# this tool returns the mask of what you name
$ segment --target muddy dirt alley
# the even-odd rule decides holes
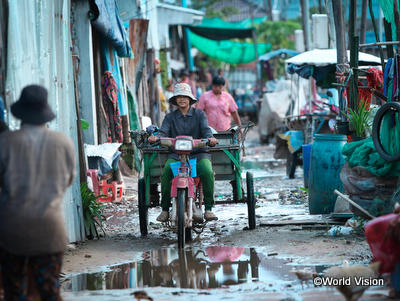
[[[69,246],[64,260],[63,273],[63,296],[65,300],[133,300],[137,297],[149,296],[156,300],[268,300],[343,300],[342,296],[333,288],[315,287],[311,281],[300,281],[292,270],[305,270],[320,274],[328,267],[342,264],[345,259],[351,264],[368,264],[371,259],[370,250],[362,234],[331,236],[327,231],[335,224],[343,225],[345,221],[329,219],[325,216],[309,215],[307,194],[303,189],[303,171],[301,167],[297,167],[295,180],[285,178],[285,161],[273,159],[274,146],[259,145],[257,132],[254,128],[247,137],[246,157],[242,157],[244,179],[246,171],[252,171],[254,175],[254,189],[257,199],[256,208],[257,226],[255,230],[247,230],[247,204],[218,204],[213,210],[220,220],[207,223],[205,230],[181,251],[177,248],[176,235],[156,220],[161,208],[150,208],[149,213],[149,235],[145,238],[140,237],[137,203],[137,181],[133,178],[125,178],[126,195],[122,202],[107,204],[105,228],[107,235],[99,239]],[[229,182],[216,182],[216,203],[232,199],[232,189]],[[386,287],[370,287],[360,300],[385,300],[387,293]]]

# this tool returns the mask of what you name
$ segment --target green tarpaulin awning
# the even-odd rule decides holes
[[[266,18],[257,18],[252,20],[246,19],[240,22],[227,22],[218,18],[205,18],[200,25],[192,26],[187,26],[190,30],[189,36],[192,45],[207,55],[221,61],[232,64],[239,64],[248,63],[256,59],[255,48],[253,43],[230,41],[230,39],[237,39],[252,38],[253,25],[262,22]],[[260,56],[272,49],[270,44],[261,43],[257,45],[257,51]]]
[[[231,64],[243,64],[251,62],[256,59],[255,50],[254,44],[250,43],[242,42],[236,42],[228,40],[218,41],[211,40],[200,36],[190,32],[189,34],[192,45],[207,55],[218,60]],[[257,51],[259,55],[261,55],[271,50],[271,44],[258,43],[257,46]]]

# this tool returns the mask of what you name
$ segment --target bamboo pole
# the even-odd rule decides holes
[[[396,39],[399,40],[400,40],[400,25],[399,14],[399,10],[397,0],[393,0],[394,15],[394,19],[396,27]],[[399,49],[397,47],[397,53],[399,53]]]
[[[366,47],[377,46],[392,45],[396,45],[400,44],[400,41],[392,41],[388,42],[379,42],[364,44],[360,44],[359,47],[361,48]]]
[[[358,105],[358,87],[357,89],[358,81],[358,71],[359,49],[359,37],[354,35],[353,39],[352,44],[351,42],[352,47],[350,50],[350,65],[353,71],[352,82],[351,97],[349,107],[353,109],[356,109]]]
[[[366,34],[367,16],[367,8],[368,0],[362,0],[362,11],[361,16],[360,35],[360,43],[363,44],[365,43],[366,38]]]
[[[379,44],[380,41],[379,36],[376,25],[375,20],[375,19],[372,7],[372,0],[369,0],[369,8],[371,19],[373,26],[376,39],[376,40]],[[382,69],[383,71],[385,66],[384,63],[384,57],[383,50],[381,46],[377,46],[379,47],[380,58],[381,58]]]
[[[372,215],[369,212],[353,201],[348,197],[337,190],[335,188],[334,193],[337,195],[341,197],[352,205],[358,209],[367,216],[371,219],[373,219],[376,217]]]
[[[336,73],[344,73],[344,65],[347,64],[347,55],[345,43],[344,28],[344,20],[342,10],[342,0],[331,0],[334,18],[334,22],[336,34],[337,61],[336,68]],[[339,114],[341,122],[345,122],[347,118],[346,115],[347,110],[342,93],[341,94],[339,90],[339,104],[340,110]]]
[[[309,9],[308,11],[309,5],[308,0],[300,0],[301,5],[302,23],[303,32],[305,48],[306,51],[311,50],[310,45],[310,41],[309,34],[310,36],[309,19]]]
[[[78,149],[79,167],[80,183],[84,183],[87,182],[87,178],[86,171],[87,170],[86,159],[84,148],[83,132],[82,129],[80,109],[79,102],[78,88],[77,83],[78,85],[77,72],[77,64],[80,63],[75,61],[80,59],[76,56],[74,56],[73,65],[74,92],[74,96],[76,113],[77,127]]]
[[[385,33],[386,42],[387,41],[393,41],[391,27],[390,23],[384,18],[383,18]],[[387,57],[390,58],[394,57],[394,52],[393,47],[392,45],[388,45],[386,48]]]
[[[353,44],[353,38],[355,35],[356,29],[355,31],[356,25],[356,21],[357,15],[356,6],[357,8],[356,0],[350,0],[349,19],[349,24],[348,39],[349,47],[348,47],[351,51]],[[350,65],[351,63],[351,54],[350,56]]]

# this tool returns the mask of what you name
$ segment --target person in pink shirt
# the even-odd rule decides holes
[[[232,96],[227,92],[223,91],[224,86],[225,82],[224,78],[220,76],[215,76],[212,81],[212,90],[206,92],[202,94],[197,105],[197,108],[202,110],[206,113],[208,120],[209,125],[217,131],[224,131],[228,130],[231,126],[231,116],[236,124],[240,126],[241,122],[239,115],[237,111],[238,107],[235,102]]]

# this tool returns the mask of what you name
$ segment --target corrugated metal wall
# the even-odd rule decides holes
[[[17,1],[9,1],[9,16],[6,89],[6,101],[8,106],[17,100],[23,87],[31,83],[41,84],[49,90],[49,102],[58,117],[49,124],[51,128],[65,133],[74,141],[77,155],[77,134],[72,61],[70,29],[70,0],[21,0]],[[80,179],[76,178],[72,187],[68,189],[64,199],[66,224],[70,242],[82,240],[84,236],[84,229],[82,219],[82,210],[79,183]],[[9,125],[13,128],[18,127],[16,120],[10,116]]]

